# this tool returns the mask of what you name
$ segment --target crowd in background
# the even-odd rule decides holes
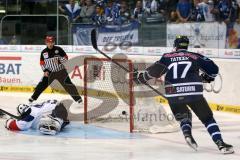
[[[19,11],[12,13],[6,9],[6,14],[27,15],[36,15],[40,14],[43,15],[42,21],[46,25],[38,25],[39,22],[29,16],[28,19],[14,22],[19,25],[15,25],[16,29],[7,29],[13,27],[13,26],[10,18],[10,23],[5,23],[5,30],[2,30],[2,37],[0,37],[0,44],[4,44],[8,43],[10,44],[29,43],[27,42],[23,42],[22,37],[19,41],[20,29],[21,31],[21,37],[25,33],[29,33],[29,30],[32,31],[32,26],[42,27],[42,30],[46,29],[48,32],[56,32],[56,22],[49,17],[44,19],[44,15],[52,14],[56,14],[56,10],[58,9],[58,13],[66,15],[70,23],[94,24],[99,26],[104,25],[120,25],[128,23],[132,21],[137,21],[143,24],[150,23],[174,23],[197,22],[222,22],[226,23],[228,29],[233,27],[236,23],[240,23],[240,0],[58,0],[60,6],[56,7],[56,1],[49,0],[45,1],[26,0],[22,0],[21,12]],[[59,23],[65,26],[61,28],[63,33],[65,33],[64,29],[69,28],[65,21],[65,16],[64,19],[64,23]],[[0,1],[0,5],[4,3]],[[7,18],[4,19],[7,22]]]
[[[190,22],[198,22],[205,21],[209,22],[218,21],[222,21],[226,23],[239,21],[240,0],[140,0],[134,1],[135,4],[134,7],[130,7],[129,2],[131,1],[123,0],[81,0],[77,1],[73,0],[69,0],[68,2],[59,6],[59,10],[64,14],[68,15],[70,22],[76,23],[93,23],[98,25],[109,24],[115,24],[115,25],[127,23],[132,20],[138,20],[140,21],[144,18],[154,17],[155,19],[159,19],[163,22],[175,22],[179,23]]]
[[[109,24],[116,24],[114,25],[127,23],[133,19],[130,7],[128,5],[127,1],[109,0],[95,0],[97,1],[89,0],[81,0],[77,2],[74,0],[69,0],[69,2],[60,6],[59,7],[60,11],[68,15],[70,21],[73,22],[90,23],[94,23],[98,25]]]

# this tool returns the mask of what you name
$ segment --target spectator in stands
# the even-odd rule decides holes
[[[92,22],[92,18],[95,12],[95,5],[94,5],[92,0],[86,0],[85,3],[86,1],[86,5],[82,7],[80,14],[81,22],[86,23],[90,23]]]
[[[16,35],[13,35],[9,42],[9,45],[15,45],[20,44],[19,40]]]
[[[151,15],[151,0],[143,0],[143,8],[146,14],[147,15]]]
[[[184,23],[188,21],[191,15],[191,13],[192,9],[191,11],[192,6],[190,0],[179,0],[178,4],[177,5],[177,10],[176,10],[178,18],[178,22]]]
[[[177,21],[177,15],[176,8],[178,1],[179,0],[166,0],[166,5],[168,17],[167,17],[169,21],[169,22],[173,22]]]
[[[158,3],[158,7],[159,13],[160,13],[165,16],[169,15],[167,13],[167,8],[168,10],[167,6],[168,0],[160,0]]]
[[[233,22],[235,22],[238,18],[239,9],[237,0],[232,0],[232,4],[231,2],[232,5],[232,9],[230,21]]]
[[[215,21],[215,17],[213,13],[214,5],[213,1],[211,0],[203,0],[200,4],[199,2],[199,7],[202,12],[204,16],[204,20],[207,22],[210,22]]]
[[[133,15],[135,19],[139,19],[139,17],[143,15],[144,11],[143,7],[142,6],[142,1],[138,0],[136,3],[136,6],[133,12]]]
[[[151,3],[151,13],[155,13],[158,12],[159,7],[159,3],[155,0],[152,0]]]
[[[79,3],[80,8],[84,8],[82,7],[86,5],[85,0],[79,0],[78,5]]]
[[[119,24],[120,12],[120,4],[117,2],[113,0],[109,0],[106,7],[105,8],[105,14],[107,21],[108,24]]]
[[[128,23],[129,22],[131,18],[131,14],[130,9],[129,9],[126,1],[122,1],[120,5],[120,24]]]
[[[240,9],[240,0],[236,0],[238,6]]]
[[[79,3],[75,3],[75,0],[69,0],[69,3],[64,5],[65,6],[59,6],[59,10],[65,14],[68,15],[69,21],[72,22],[76,22],[79,17],[79,16],[81,9],[79,5],[77,4]]]
[[[143,7],[145,11],[146,14],[149,15],[153,14],[154,13],[158,12],[159,6],[158,2],[155,0],[143,0]]]
[[[105,24],[106,23],[106,19],[104,14],[104,10],[103,6],[102,6],[99,4],[97,4],[95,9],[95,13],[93,17],[93,21],[95,25],[100,26]]]
[[[237,20],[236,20],[239,24],[240,22],[240,0],[235,1],[237,2],[238,10]]]
[[[220,20],[226,22],[224,23],[229,24],[231,20],[232,8],[232,1],[230,0],[220,0],[218,6],[218,10],[220,18]]]
[[[95,0],[95,3],[97,6],[104,7],[105,3],[106,5],[107,0]]]
[[[219,10],[218,9],[218,5],[220,0],[214,0],[209,0],[210,4],[211,2],[212,1],[213,3],[213,9],[211,11],[212,15],[213,14],[216,21],[220,21]]]
[[[191,14],[191,20],[194,21],[198,22],[203,21],[205,21],[204,17],[203,10],[204,9],[200,8],[200,0],[193,0],[193,6]]]

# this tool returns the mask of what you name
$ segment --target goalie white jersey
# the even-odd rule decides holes
[[[13,120],[12,118],[10,122],[9,119],[6,123],[6,128],[12,130],[20,131],[30,129],[28,128],[37,129],[41,118],[45,115],[47,115],[51,114],[53,110],[54,110],[57,105],[58,101],[56,100],[49,100],[39,104],[34,104],[30,105],[31,111],[29,115],[20,120]]]

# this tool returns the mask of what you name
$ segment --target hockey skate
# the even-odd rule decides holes
[[[196,142],[192,136],[193,135],[185,135],[185,139],[188,145],[196,151],[197,151],[198,146]]]
[[[29,98],[28,100],[30,105],[31,103],[32,105],[33,101],[36,101],[32,98]]]
[[[80,112],[80,113],[84,112],[84,104],[82,98],[77,101],[72,101],[72,103],[70,105],[71,110],[75,112]]]
[[[220,140],[216,141],[218,142],[215,142],[218,147],[218,149],[219,149],[221,153],[226,154],[230,154],[234,153],[233,146],[225,143],[226,142],[224,142]]]
[[[78,104],[83,103],[81,102],[83,101],[81,97],[77,102]]]

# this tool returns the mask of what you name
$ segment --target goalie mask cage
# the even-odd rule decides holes
[[[137,131],[149,131],[149,127],[154,125],[151,121],[150,123],[146,121],[146,115],[150,115],[160,111],[154,107],[150,101],[154,101],[154,97],[150,98],[144,98],[144,103],[140,102],[138,103],[139,98],[134,99],[133,84],[133,78],[131,72],[133,72],[133,65],[131,60],[121,59],[114,59],[115,63],[116,62],[128,70],[129,72],[126,71],[110,60],[106,58],[85,58],[84,61],[84,124],[93,123],[100,126],[123,130],[129,130],[130,132]],[[163,108],[164,107],[160,107],[161,113],[165,112]],[[144,117],[140,114],[144,111]],[[156,126],[153,131],[156,132]],[[161,105],[157,104],[158,108]],[[140,87],[140,91],[143,87]],[[170,132],[165,129],[166,132]],[[143,107],[148,109],[141,108]],[[165,125],[170,123],[166,123]]]

